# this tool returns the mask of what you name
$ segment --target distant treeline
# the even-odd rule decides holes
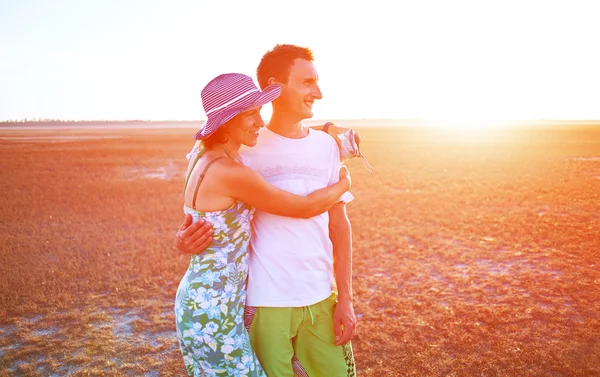
[[[167,124],[171,125],[176,124],[193,126],[194,125],[202,125],[205,121],[193,121],[171,120],[154,121],[146,120],[67,120],[45,119],[24,119],[22,120],[8,120],[0,121],[0,126],[29,126],[27,125],[37,126],[75,125],[82,126],[88,125],[93,126],[112,126],[135,125],[154,125]]]
[[[0,127],[14,126],[18,127],[37,126],[35,127],[52,126],[113,126],[117,127],[130,126],[164,126],[200,127],[204,124],[204,120],[189,121],[191,120],[70,120],[48,119],[25,119],[21,120],[8,120],[0,121]],[[433,121],[421,119],[327,119],[338,125],[344,127],[368,127],[372,126],[385,127],[419,127],[436,126],[437,121]],[[497,126],[520,127],[549,127],[556,128],[576,126],[589,127],[600,127],[600,120],[562,120],[540,119],[538,120],[519,120],[502,122],[498,122]],[[324,124],[327,120],[309,119],[304,122],[308,126]]]

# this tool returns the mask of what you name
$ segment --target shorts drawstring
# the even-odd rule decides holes
[[[314,317],[310,307],[308,306],[304,307],[307,309],[311,317],[311,324],[314,325]]]

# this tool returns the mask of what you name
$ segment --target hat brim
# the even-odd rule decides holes
[[[197,140],[202,140],[207,138],[219,129],[223,125],[239,114],[250,109],[261,106],[271,102],[280,96],[281,92],[281,87],[276,84],[267,87],[261,92],[259,91],[243,99],[239,103],[210,115],[202,128],[195,134],[194,138]]]

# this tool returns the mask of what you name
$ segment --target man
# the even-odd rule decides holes
[[[350,340],[354,337],[356,320],[352,302],[352,262],[351,229],[345,206],[354,197],[347,192],[327,213],[307,219],[293,219],[256,211],[252,224],[250,268],[247,290],[247,318],[251,324],[249,329],[252,346],[268,376],[281,377],[300,375],[335,377],[355,375],[354,360]],[[302,195],[334,183],[338,178],[340,154],[334,140],[325,133],[312,130],[302,124],[302,120],[313,117],[312,107],[315,101],[322,98],[312,53],[309,49],[292,45],[278,45],[263,56],[257,70],[257,78],[261,88],[278,83],[282,89],[280,97],[273,102],[273,111],[270,123],[261,131],[256,147],[239,150],[245,164],[263,175],[270,183],[288,191]],[[212,236],[209,224],[195,224],[194,228],[187,228],[191,222],[187,219],[178,233],[178,250],[197,253],[207,246]]]

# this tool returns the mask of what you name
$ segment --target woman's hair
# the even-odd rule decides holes
[[[221,126],[220,128],[207,138],[202,141],[203,145],[208,149],[209,149],[218,144],[225,143],[229,140],[225,127]]]
[[[308,48],[287,44],[282,45],[277,45],[271,50],[266,52],[263,56],[257,68],[257,78],[261,89],[265,89],[268,85],[268,81],[271,77],[275,78],[278,82],[287,83],[289,77],[290,69],[296,59],[304,59],[313,62],[313,52]]]

